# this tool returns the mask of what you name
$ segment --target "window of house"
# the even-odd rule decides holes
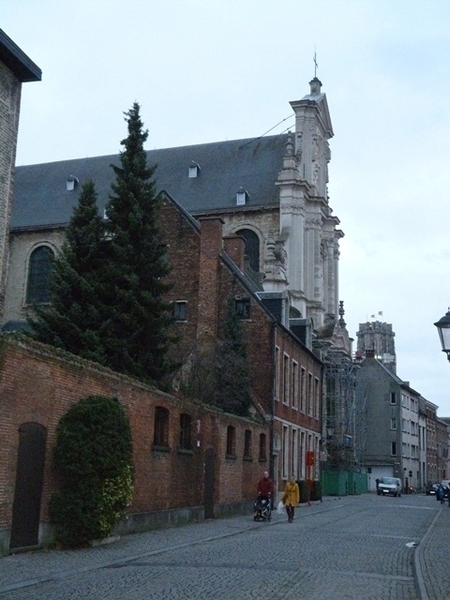
[[[250,298],[235,298],[235,312],[237,316],[241,319],[250,319]]]
[[[241,205],[245,205],[247,201],[248,197],[248,193],[245,189],[241,187],[236,193],[236,205],[240,206]]]
[[[283,390],[282,394],[284,404],[289,404],[289,357],[285,353],[283,356]]]
[[[306,372],[305,368],[301,367],[300,386],[300,408],[302,412],[306,412]]]
[[[296,429],[291,429],[291,453],[292,467],[291,472],[297,475],[298,473],[298,433]]]
[[[391,442],[391,455],[393,456],[397,455],[397,443],[395,442]]]
[[[260,241],[258,235],[253,231],[249,229],[240,229],[235,233],[245,239],[245,255],[248,260],[248,264],[254,272],[258,273],[260,269]]]
[[[164,407],[156,406],[155,409],[154,434],[154,438],[153,445],[161,447],[169,447],[169,410]]]
[[[30,304],[38,304],[50,302],[49,285],[49,278],[52,262],[54,255],[53,251],[47,246],[40,246],[31,253],[29,260],[28,276],[26,302]]]
[[[266,459],[267,454],[266,439],[266,434],[262,433],[261,433],[259,437],[259,460],[261,461],[265,461]]]
[[[397,418],[393,417],[392,419],[391,417],[391,427],[389,427],[393,430],[396,430],[397,428]]]
[[[297,410],[298,406],[298,365],[294,360],[292,363],[291,392],[292,402],[292,407]]]
[[[289,464],[289,450],[288,431],[288,427],[283,425],[282,434],[282,475],[285,480],[288,476]]]
[[[319,420],[320,414],[320,382],[318,378],[314,378],[314,417]]]
[[[244,458],[248,459],[252,457],[252,431],[247,429],[246,431],[245,429],[244,448]]]
[[[234,457],[236,454],[236,434],[235,427],[231,426],[228,426],[227,429],[226,451],[226,455],[230,457],[230,456]]]
[[[280,371],[280,367],[279,363],[280,359],[280,350],[277,346],[275,349],[275,384],[274,382],[275,390],[275,399],[278,400],[279,398],[279,391]]]
[[[200,168],[198,164],[196,162],[192,161],[189,167],[188,172],[188,177],[191,178],[196,178],[198,177],[200,172]]]
[[[396,404],[396,394],[395,392],[391,392],[390,397],[390,403],[392,404]]]
[[[79,184],[79,180],[76,176],[72,175],[69,175],[66,181],[66,191],[74,191],[74,190]]]
[[[172,314],[173,318],[177,321],[186,321],[187,319],[187,302],[185,301],[178,300],[172,303]]]
[[[308,373],[308,381],[307,402],[307,411],[308,415],[312,416],[313,394],[313,377],[311,373]]]
[[[184,413],[180,414],[180,427],[179,448],[186,450],[192,450],[192,420],[191,415]]]

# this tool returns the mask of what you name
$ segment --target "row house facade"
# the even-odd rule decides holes
[[[191,365],[204,348],[219,335],[220,325],[225,319],[231,302],[239,318],[247,350],[254,412],[263,417],[268,427],[267,448],[269,460],[268,468],[279,492],[283,490],[288,477],[294,474],[296,478],[319,478],[322,398],[322,363],[307,342],[310,337],[311,326],[299,319],[290,319],[285,294],[265,293],[258,284],[246,274],[245,240],[238,235],[224,236],[222,219],[218,217],[201,217],[195,220],[167,194],[163,194],[162,213],[162,225],[172,271],[170,277],[173,286],[168,296],[178,314],[174,327],[179,341],[174,358],[186,366]]]
[[[405,492],[411,488],[422,489],[424,485],[424,475],[423,454],[420,449],[421,435],[419,412],[420,394],[403,381],[377,359],[369,349],[364,359],[360,360],[357,375],[357,406],[361,416],[361,429],[362,464],[368,474],[370,491],[376,490],[376,480],[384,476],[392,476],[401,478]]]
[[[438,483],[444,479],[449,479],[449,426],[445,419],[438,418],[437,413],[438,406],[426,399],[425,405],[426,413],[426,430],[427,434],[426,438],[427,458],[427,483]]]
[[[362,416],[362,424],[360,428],[364,450],[362,463],[368,470],[372,490],[376,478],[385,475],[401,477],[405,491],[411,489],[424,491],[428,484],[439,482],[448,476],[448,452],[449,446],[447,421],[437,416],[438,407],[411,387],[410,383],[399,378],[396,373],[395,335],[391,324],[373,321],[360,324],[355,362],[358,366],[357,406]]]

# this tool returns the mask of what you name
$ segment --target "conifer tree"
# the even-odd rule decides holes
[[[128,126],[128,137],[121,142],[124,148],[120,155],[121,166],[112,165],[116,177],[106,209],[108,220],[108,243],[107,258],[102,276],[103,288],[103,303],[108,310],[101,332],[109,366],[114,369],[142,379],[160,382],[175,368],[166,356],[171,339],[168,334],[168,327],[171,321],[170,308],[164,297],[171,286],[164,280],[170,271],[159,222],[159,201],[156,195],[154,176],[156,166],[148,167],[144,144],[149,134],[143,127],[140,115],[140,106],[136,102],[125,115]]]
[[[251,404],[250,381],[247,350],[243,339],[242,324],[234,309],[234,302],[231,296],[228,301],[227,317],[222,325],[221,338],[216,346],[215,361],[215,387],[212,397],[212,403],[228,412],[243,416],[247,415]]]
[[[82,188],[79,199],[67,228],[65,241],[60,254],[53,262],[49,282],[51,304],[35,307],[36,316],[28,319],[31,330],[30,335],[40,341],[68,351],[84,358],[105,364],[106,357],[100,336],[100,329],[103,319],[102,310],[98,303],[98,276],[102,269],[103,256],[102,247],[104,232],[103,222],[98,212],[96,191],[93,181],[88,181]]]

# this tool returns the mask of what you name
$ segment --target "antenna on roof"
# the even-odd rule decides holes
[[[318,65],[316,55],[316,50],[315,50],[313,59],[315,67],[313,68],[315,69],[314,74],[315,79],[317,76],[317,71]]]

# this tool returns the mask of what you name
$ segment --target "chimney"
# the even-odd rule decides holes
[[[222,249],[222,236],[223,220],[217,217],[203,217],[199,218],[201,230],[200,234],[199,281],[198,325],[197,334],[197,338],[213,338],[217,336],[219,293],[219,256]]]
[[[235,234],[234,235],[226,236],[223,241],[224,241],[224,247],[225,251],[241,271],[244,271],[245,265],[245,241],[243,237]]]

